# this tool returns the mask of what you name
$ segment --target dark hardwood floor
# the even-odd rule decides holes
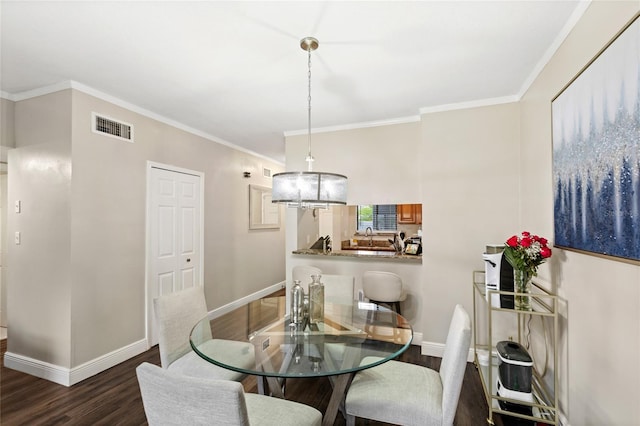
[[[67,387],[12,370],[4,367],[4,354],[6,350],[6,340],[1,340],[0,345],[1,358],[0,373],[0,425],[147,425],[134,368],[143,362],[160,363],[157,345],[139,355],[71,387]],[[468,363],[454,425],[459,426],[486,426],[487,408],[478,374],[473,364]],[[327,378],[288,380],[286,394],[289,399],[310,405],[324,412],[329,402],[331,386]],[[400,360],[438,369],[441,359],[420,355],[420,346],[413,346],[400,357]],[[246,392],[256,392],[256,380],[251,377],[243,382]],[[232,315],[246,315],[244,311],[238,310],[221,317],[221,321],[229,320]],[[356,424],[376,426],[382,423],[357,419]],[[335,425],[345,425],[345,420],[339,412]],[[497,425],[501,425],[500,419],[495,419]]]

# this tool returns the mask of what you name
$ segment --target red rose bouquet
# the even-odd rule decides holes
[[[524,272],[530,276],[536,276],[538,266],[546,261],[547,258],[551,257],[552,252],[548,245],[546,239],[530,233],[531,232],[523,231],[520,237],[516,235],[509,238],[506,242],[506,246],[504,252],[506,258],[511,265],[516,269]]]

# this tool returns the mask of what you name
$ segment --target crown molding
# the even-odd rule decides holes
[[[12,101],[14,101],[13,97],[10,93],[2,91],[0,91],[0,98]]]
[[[440,105],[437,106],[420,108],[420,115],[439,112],[443,112],[455,110],[475,108],[487,106],[491,106],[508,103],[518,102],[521,98],[516,95],[511,95],[509,96],[493,98],[457,103]]]
[[[168,118],[108,94],[81,83],[70,80],[35,89],[13,94],[2,92],[2,97],[16,102],[40,96],[57,92],[62,90],[73,89],[97,98],[136,113],[208,140],[228,147],[275,163],[284,166],[283,162],[277,160],[247,149],[220,138],[185,125],[177,121]]]
[[[420,122],[420,115],[403,117],[385,120],[355,123],[344,125],[323,127],[311,129],[311,133],[323,133],[335,131],[355,130],[358,129],[368,128],[416,122]],[[286,131],[283,133],[285,137],[291,136],[304,135],[308,134],[308,129],[302,130]]]
[[[7,99],[17,102],[28,99],[49,94],[68,89],[72,88],[74,82],[70,81],[63,81],[54,84],[12,94],[6,94],[8,95]]]

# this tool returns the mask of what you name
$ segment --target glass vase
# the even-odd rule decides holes
[[[291,292],[291,322],[297,324],[302,323],[304,314],[303,307],[303,303],[305,298],[304,294],[304,290],[301,286],[299,280],[295,280]]]
[[[309,322],[312,324],[316,324],[323,321],[324,315],[324,285],[321,281],[321,275],[311,275],[312,281],[309,285]]]
[[[516,310],[531,311],[531,304],[530,300],[531,284],[532,275],[524,270],[514,269],[514,290],[515,294],[514,307]]]

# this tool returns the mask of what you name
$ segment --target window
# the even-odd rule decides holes
[[[376,231],[397,231],[397,217],[396,204],[392,205],[361,205],[357,206],[357,230],[364,232],[368,226],[369,227]]]

